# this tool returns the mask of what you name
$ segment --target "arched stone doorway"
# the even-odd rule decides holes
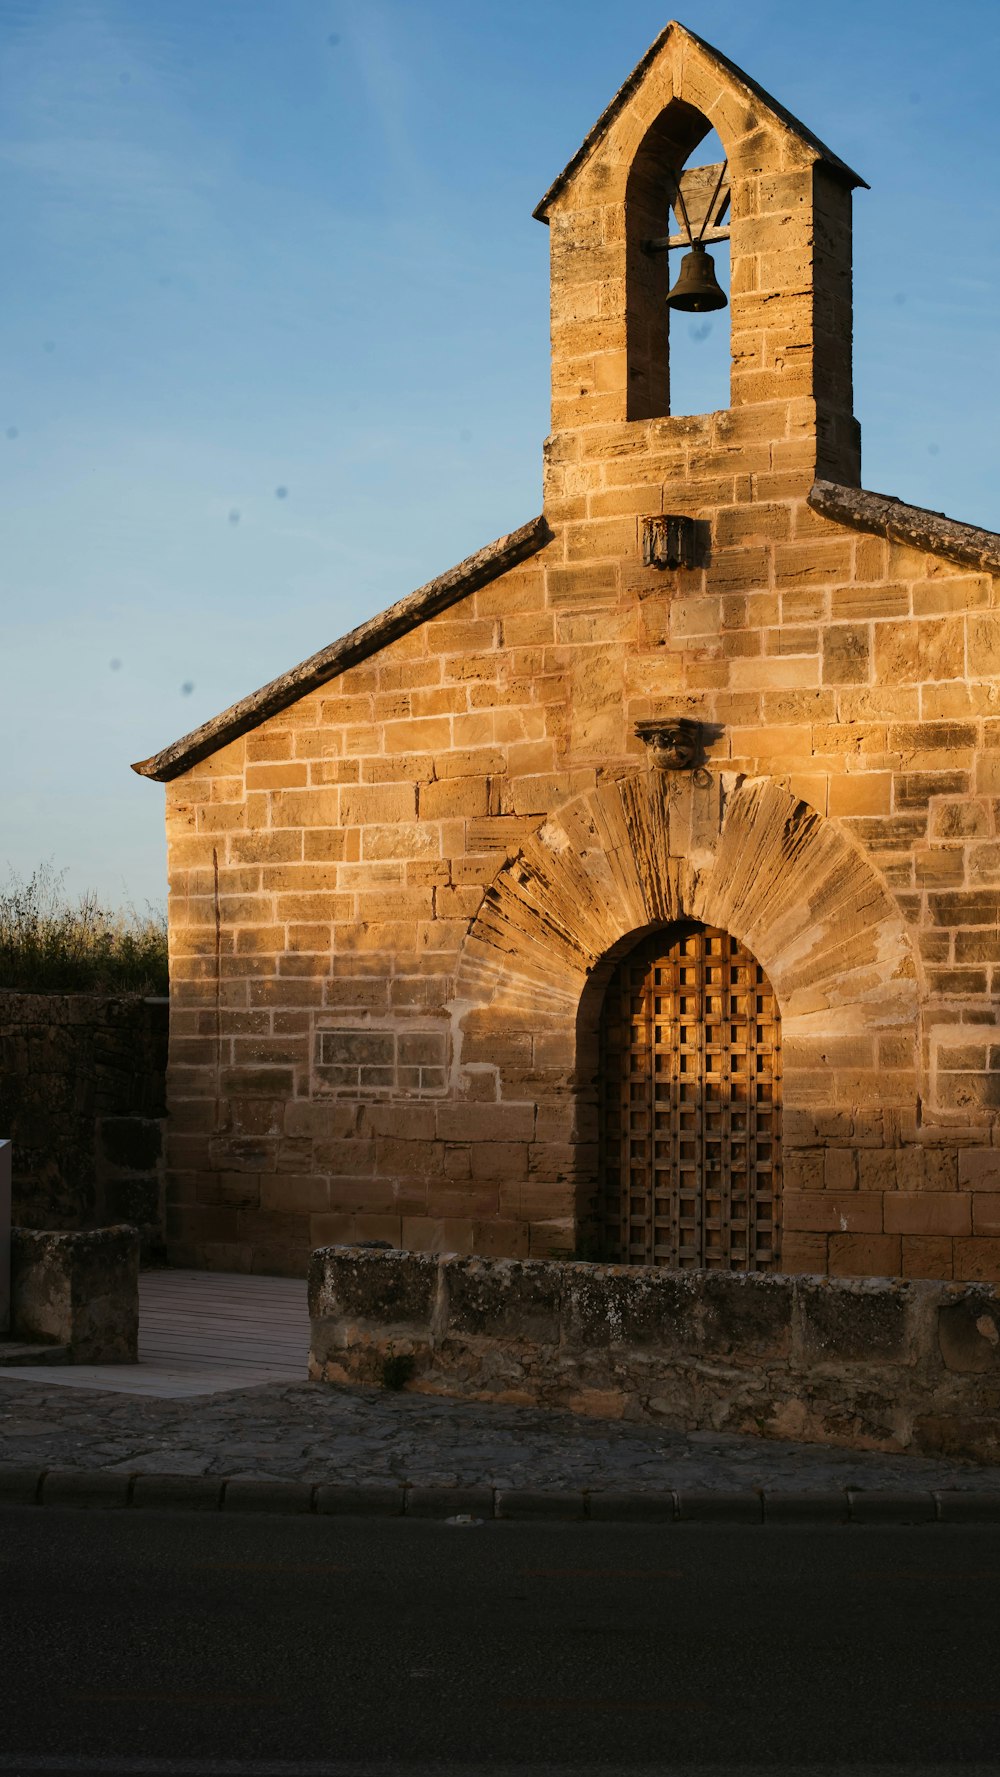
[[[780,1252],[781,1104],[780,1016],[776,996],[760,963],[739,940],[721,928],[686,919],[647,936],[618,961],[603,1000],[600,1035],[600,1137],[599,1236],[605,1258],[622,1263],[753,1271],[778,1269]]]
[[[599,1025],[606,989],[621,955],[673,922],[690,919],[737,936],[768,975],[781,1009],[784,1226],[782,1268],[816,1268],[802,1248],[803,1197],[827,1188],[845,1151],[895,1146],[899,1130],[916,1128],[922,1032],[916,956],[900,908],[874,866],[847,831],[771,780],[719,775],[703,783],[652,770],[603,781],[559,806],[496,872],[461,949],[452,1009],[456,1036],[455,1080],[468,1079],[469,1095],[532,1110],[531,1192],[538,1246],[590,1252],[598,1246]]]

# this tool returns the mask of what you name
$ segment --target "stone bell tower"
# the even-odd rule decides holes
[[[780,498],[820,477],[858,486],[861,442],[852,397],[851,191],[865,182],[740,69],[674,21],[660,34],[534,211],[551,231],[552,427],[546,509],[555,518],[572,518],[575,500],[593,492],[598,463],[638,454],[660,460],[659,480],[678,484],[673,505]],[[666,238],[679,182],[691,212],[707,221],[706,243],[728,237],[731,243],[731,395],[729,408],[715,414],[671,417],[668,255],[649,246]],[[725,147],[725,166],[683,169],[713,127]]]

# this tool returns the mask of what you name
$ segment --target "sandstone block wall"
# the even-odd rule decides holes
[[[166,1000],[104,997],[84,994],[28,994],[0,990],[0,1134],[13,1140],[13,1222],[23,1228],[79,1230],[125,1220],[141,1228],[146,1250],[162,1246],[164,1175],[162,1146],[169,1009]]]
[[[1000,719],[991,713],[1000,671],[1000,614],[992,577],[828,522],[807,506],[808,473],[761,505],[728,459],[734,414],[701,421],[654,421],[638,431],[715,440],[716,476],[662,483],[642,448],[588,463],[596,484],[631,473],[635,507],[685,506],[712,528],[706,565],[668,573],[642,567],[638,516],[613,540],[588,520],[554,521],[554,539],[537,557],[199,764],[169,787],[172,1025],[169,1136],[172,1250],[192,1262],[303,1270],[312,1245],[372,1236],[410,1247],[517,1253],[571,1250],[596,1161],[592,1031],[580,1009],[603,956],[629,932],[682,911],[700,916],[728,819],[762,838],[772,900],[752,908],[730,868],[713,910],[756,953],[780,995],[785,1043],[785,1267],[795,1270],[1000,1277],[996,981],[1000,908]],[[654,771],[632,727],[669,709],[710,724],[714,800]],[[627,859],[638,882],[619,904],[597,884],[600,920],[581,930],[580,880]],[[762,782],[787,801],[783,812],[740,814],[737,789]],[[814,833],[808,885],[782,834],[791,818]],[[670,811],[663,853],[647,844],[641,799]],[[622,808],[614,837],[594,834],[609,796]],[[535,886],[528,906],[519,880],[530,852]],[[823,873],[837,855],[841,887]]]
[[[411,1391],[515,1404],[556,1406],[600,1418],[653,1419],[671,1429],[729,1431],[884,1451],[903,1450],[995,1462],[1000,1446],[1000,1301],[992,1286],[733,1274],[679,1273],[658,1269],[325,1249],[314,1254],[310,1272],[311,1376],[334,1383],[379,1386],[387,1358],[411,1360]]]

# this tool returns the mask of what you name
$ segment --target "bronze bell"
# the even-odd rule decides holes
[[[700,242],[695,242],[683,258],[676,283],[666,298],[667,306],[678,310],[698,313],[721,309],[727,306],[727,297],[717,282],[713,259]]]

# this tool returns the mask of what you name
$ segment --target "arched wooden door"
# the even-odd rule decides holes
[[[601,1034],[601,1149],[603,1244],[608,1259],[623,1263],[756,1271],[777,1269],[779,1258],[780,1193],[780,1018],[775,996],[763,969],[741,942],[722,930],[687,921],[656,933],[619,961],[604,1000]]]

